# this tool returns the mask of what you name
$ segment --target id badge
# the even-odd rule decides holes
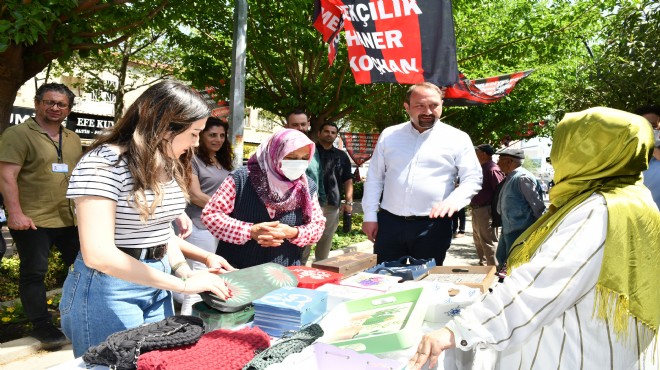
[[[52,172],[61,173],[68,173],[68,164],[64,163],[52,163]]]

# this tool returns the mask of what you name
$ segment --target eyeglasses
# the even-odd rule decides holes
[[[69,107],[69,104],[61,102],[59,102],[51,100],[42,100],[41,102],[48,108],[50,108],[54,106],[56,106],[60,109],[65,109]]]

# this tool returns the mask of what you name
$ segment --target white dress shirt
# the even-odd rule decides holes
[[[594,194],[565,217],[546,241],[539,248],[529,262],[519,267],[489,294],[485,294],[481,300],[465,309],[446,326],[454,332],[457,348],[465,350],[476,348],[491,348],[501,352],[494,369],[583,369],[590,370],[658,369],[658,358],[653,364],[649,361],[653,353],[653,343],[646,348],[637,343],[636,324],[631,318],[628,328],[627,339],[619,340],[611,325],[593,316],[595,301],[595,289],[602,263],[604,243],[607,231],[608,213],[604,198],[600,195]]]
[[[466,133],[437,120],[433,128],[420,133],[408,122],[386,128],[380,136],[371,159],[365,184],[362,204],[365,222],[376,222],[379,206],[392,213],[401,216],[428,216],[434,204],[441,201],[448,201],[457,205],[459,209],[467,205],[472,197],[481,189],[482,171],[470,138]],[[460,179],[460,187],[454,188],[456,179]]]

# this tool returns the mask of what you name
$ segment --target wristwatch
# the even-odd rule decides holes
[[[352,201],[348,202],[344,202],[348,205],[351,206],[355,203]]]

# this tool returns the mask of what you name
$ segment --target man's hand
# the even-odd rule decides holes
[[[409,361],[408,364],[407,369],[412,370],[417,370],[422,368],[425,363],[429,363],[428,369],[435,368],[441,353],[445,350],[451,348],[455,348],[455,341],[453,332],[446,328],[443,328],[424,335],[418,347],[417,351]]]
[[[189,216],[185,213],[182,213],[180,216],[175,219],[175,222],[179,230],[179,232],[178,236],[183,239],[184,239],[191,235],[192,231],[192,225],[193,227],[192,221]]]
[[[280,221],[272,221],[270,222],[265,222],[252,225],[250,232],[251,238],[258,242],[259,245],[263,247],[276,247],[281,245],[284,241],[286,235],[278,226]]]
[[[450,217],[456,212],[460,210],[461,208],[449,201],[442,201],[437,203],[433,206],[431,211],[429,215],[430,218],[435,218]]]
[[[378,230],[378,223],[376,222],[363,222],[362,227],[363,232],[365,233],[370,241],[375,242],[376,237]]]
[[[10,212],[8,219],[8,225],[7,223],[8,228],[16,230],[24,230],[31,229],[36,230],[37,228],[33,222],[31,218],[22,213],[12,214]]]

